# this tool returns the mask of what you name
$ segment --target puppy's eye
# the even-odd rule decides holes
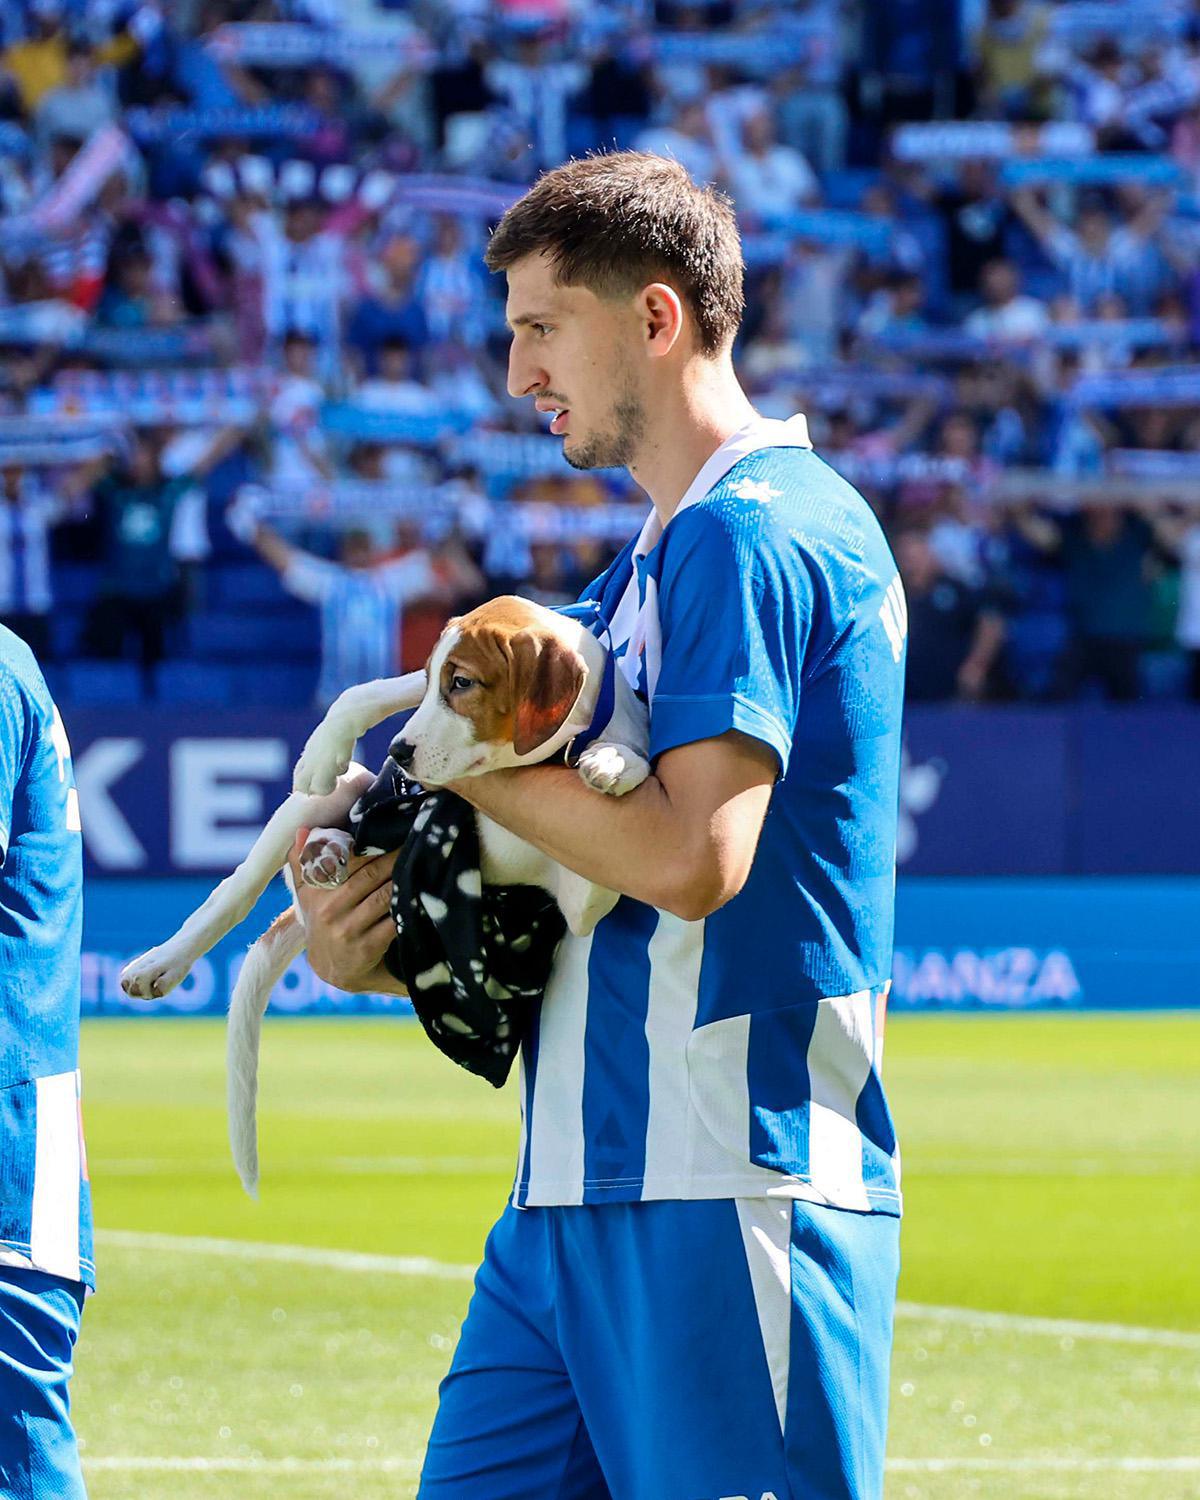
[[[451,677],[449,686],[451,691],[464,691],[476,685],[476,681],[462,674],[456,674]]]

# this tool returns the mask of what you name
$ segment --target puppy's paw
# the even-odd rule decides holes
[[[352,730],[336,720],[326,718],[313,732],[306,743],[293,772],[293,792],[303,795],[327,795],[333,791],[340,776],[348,770],[355,746],[355,737]]]
[[[353,849],[353,840],[351,834],[339,829],[317,829],[312,831],[300,854],[299,861],[302,879],[305,884],[321,888],[332,888],[341,884],[346,877],[348,862]]]
[[[176,987],[189,973],[192,963],[192,955],[175,950],[169,943],[154,948],[127,964],[121,974],[120,982],[123,990],[130,998],[145,1000],[162,998]]]
[[[594,789],[607,795],[621,796],[637,787],[648,776],[650,769],[648,761],[630,747],[616,744],[596,743],[581,753],[577,766],[581,778]]]

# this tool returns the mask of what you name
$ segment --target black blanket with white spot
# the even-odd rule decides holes
[[[357,854],[398,849],[390,902],[397,935],[384,958],[389,971],[403,983],[430,1039],[455,1062],[499,1087],[506,1081],[521,1040],[540,1003],[565,922],[552,896],[535,886],[482,886],[476,817],[470,805],[451,791],[428,791],[407,777],[390,756],[377,779],[350,812]]]

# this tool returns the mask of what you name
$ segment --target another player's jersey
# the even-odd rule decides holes
[[[29,647],[0,626],[0,1264],[27,1267],[94,1285],[91,1214],[79,1103],[78,1045],[82,916],[82,856],[79,811],[67,735]]]
[[[880,1077],[885,1006],[892,954],[895,850],[906,622],[903,592],[884,536],[864,499],[811,452],[803,417],[786,423],[757,420],[730,438],[705,465],[664,530],[653,513],[641,534],[589,590],[609,624],[620,671],[650,705],[650,757],[734,729],[772,748],[780,768],[749,877],[741,893],[704,921],[690,922],[625,897],[588,937],[564,939],[537,1023],[522,1051],[522,1134],[514,1200],[517,1206],[773,1194],[813,1199],[848,1209],[900,1213],[899,1156]]]

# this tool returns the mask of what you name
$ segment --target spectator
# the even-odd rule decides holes
[[[973,160],[963,161],[954,184],[931,194],[932,204],[941,218],[946,238],[946,260],[950,292],[961,299],[976,295],[984,269],[989,264],[1004,257],[1007,237],[1013,216],[1006,198],[996,184],[994,172],[987,162]]]
[[[434,247],[418,274],[416,291],[431,337],[436,340],[458,339],[477,345],[483,342],[487,333],[484,284],[481,262],[466,251],[460,222],[447,213],[436,220]]]
[[[1077,231],[1067,227],[1048,211],[1035,190],[1025,189],[1013,194],[1013,205],[1050,260],[1065,276],[1068,290],[1085,311],[1092,312],[1101,297],[1117,291],[1139,314],[1147,310],[1162,280],[1162,257],[1154,244],[1167,204],[1162,194],[1146,195],[1125,223],[1116,227],[1102,198],[1090,194],[1081,205]]]
[[[742,150],[723,162],[723,175],[740,212],[757,221],[766,222],[784,217],[819,198],[819,182],[799,150],[777,143],[770,114],[760,109],[745,120],[741,131]]]
[[[1026,538],[1046,554],[1057,556],[1064,571],[1072,635],[1059,666],[1055,695],[1062,698],[1076,697],[1084,687],[1094,686],[1113,701],[1130,702],[1140,696],[1139,663],[1154,634],[1153,568],[1161,549],[1146,518],[1114,505],[1093,505],[1073,515],[1050,517],[1027,510],[1016,513],[1017,524]]]
[[[985,265],[979,287],[985,305],[971,314],[964,323],[965,331],[973,337],[1016,343],[1030,343],[1043,334],[1049,322],[1048,311],[1042,302],[1021,292],[1020,274],[1013,261],[997,260]]]
[[[419,547],[394,561],[384,561],[368,531],[351,529],[341,535],[337,562],[321,558],[292,545],[254,515],[252,504],[243,497],[235,505],[229,522],[236,535],[250,543],[279,574],[285,589],[321,610],[321,663],[316,698],[319,708],[326,709],[343,690],[358,683],[397,675],[401,656],[401,612],[404,605],[444,596],[428,550]]]
[[[34,0],[30,7],[31,32],[25,39],[10,46],[0,56],[0,66],[15,84],[22,112],[28,118],[32,118],[41,102],[50,92],[67,84],[70,76],[68,35],[62,23],[63,0]]]
[[[137,328],[171,321],[175,310],[171,297],[156,292],[153,283],[153,268],[150,256],[140,244],[127,245],[111,257],[108,284],[100,298],[96,311],[96,320],[102,326],[118,328]]]
[[[315,345],[318,365],[328,379],[340,368],[341,308],[347,293],[343,238],[324,228],[325,208],[312,190],[287,202],[281,223],[273,212],[259,212],[253,224],[258,249],[263,305],[263,323],[268,340],[277,346],[290,330],[304,332]]]
[[[293,488],[329,480],[333,472],[326,441],[320,425],[320,412],[325,399],[325,389],[315,376],[316,347],[312,338],[297,330],[290,330],[283,340],[284,371],[267,410],[272,438],[269,481],[279,488]]]
[[[1181,589],[1176,638],[1189,655],[1189,690],[1192,701],[1200,705],[1200,525],[1192,524],[1186,531],[1181,550]]]
[[[840,84],[841,60],[835,44],[823,58],[813,58],[780,72],[772,82],[771,95],[782,141],[799,152],[820,173],[836,171],[845,166],[849,119]]]
[[[433,394],[412,376],[410,349],[402,338],[392,337],[379,346],[378,375],[363,382],[355,394],[355,404],[371,411],[425,415],[434,411],[436,403]]]
[[[898,271],[889,276],[886,283],[871,294],[865,308],[859,318],[856,331],[861,337],[878,339],[893,335],[914,334],[926,329],[928,325],[924,315],[925,287],[920,277],[902,271]]]
[[[51,629],[53,598],[48,534],[51,527],[66,514],[66,504],[49,493],[33,473],[17,465],[9,465],[0,475],[0,622],[25,641],[41,661],[53,656]]]
[[[226,429],[217,434],[203,451],[193,457],[188,472],[163,464],[168,434],[160,429],[141,429],[133,437],[127,458],[97,482],[92,495],[102,528],[102,575],[99,594],[88,621],[87,638],[90,654],[104,658],[124,658],[131,639],[141,665],[147,676],[165,655],[168,629],[180,614],[180,570],[171,548],[172,530],[181,498],[244,438],[240,429]]]
[[[980,53],[979,80],[982,105],[987,112],[1009,119],[1043,117],[1049,107],[1048,78],[1041,67],[1049,30],[1049,9],[1035,0],[989,0]]]
[[[73,135],[86,138],[114,120],[116,111],[112,94],[98,79],[91,48],[80,39],[72,39],[67,46],[65,77],[61,84],[51,88],[42,96],[34,113],[34,123],[38,140],[44,143],[58,135]]]
[[[582,91],[589,81],[588,71],[581,62],[554,57],[547,32],[537,31],[530,35],[518,36],[512,57],[495,59],[485,67],[486,83],[493,96],[505,102],[522,131],[533,144],[537,166],[546,168],[555,166],[567,156],[568,101]]]
[[[663,124],[650,126],[640,132],[634,143],[637,150],[672,157],[679,162],[697,183],[708,183],[715,178],[717,171],[717,153],[703,103],[697,99],[683,103]]]
[[[976,701],[989,695],[1005,635],[1005,619],[995,599],[945,573],[924,530],[909,527],[896,535],[892,542],[907,597],[908,643],[905,695],[910,702]]]
[[[353,308],[348,319],[346,337],[366,374],[376,374],[379,347],[387,340],[401,337],[413,351],[422,349],[430,338],[424,310],[416,289],[416,280],[421,258],[420,245],[410,234],[391,234],[368,267],[369,284],[367,292]]]

